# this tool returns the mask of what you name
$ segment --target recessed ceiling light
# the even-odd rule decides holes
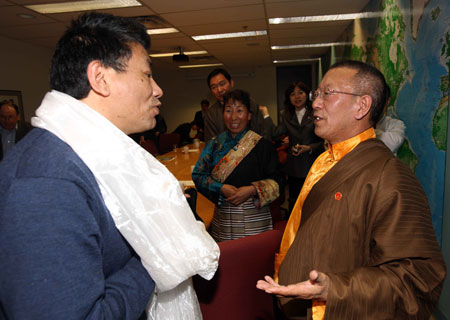
[[[179,52],[172,52],[168,53],[152,54],[149,54],[150,57],[158,58],[163,57],[171,57],[175,54],[179,54]],[[189,55],[194,55],[207,54],[207,51],[201,50],[203,51],[183,51],[184,54]]]
[[[147,33],[151,35],[160,34],[164,34],[180,32],[177,29],[173,28],[160,28],[158,29],[149,29],[148,28]]]
[[[364,12],[360,13],[355,13],[343,14],[329,15],[307,16],[292,17],[282,18],[269,18],[269,24],[297,23],[316,22],[332,21],[347,20],[353,20],[359,18],[376,18],[381,16],[383,12]]]
[[[87,1],[80,1],[68,2],[54,3],[34,5],[26,5],[25,7],[32,10],[43,14],[47,14],[69,12],[84,11],[95,10],[130,7],[141,6],[143,5],[135,0],[89,0]]]
[[[260,31],[256,31],[238,32],[232,33],[214,34],[208,35],[192,36],[193,39],[197,41],[202,40],[208,40],[219,39],[230,38],[243,37],[258,36],[267,35],[267,31],[266,30],[262,30]]]
[[[314,48],[321,47],[341,46],[346,45],[350,45],[353,43],[349,42],[336,42],[332,43],[326,43],[306,44],[291,45],[281,46],[271,46],[272,51],[273,50],[292,49]]]
[[[224,64],[222,63],[215,63],[213,64],[205,64],[189,65],[184,65],[178,67],[180,68],[195,68],[206,67],[221,66]]]

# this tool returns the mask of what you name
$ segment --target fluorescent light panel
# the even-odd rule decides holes
[[[43,14],[48,14],[68,12],[83,11],[96,10],[118,8],[131,7],[142,6],[142,4],[135,0],[91,0],[87,1],[78,1],[70,2],[54,3],[34,5],[28,5],[24,7]]]
[[[215,63],[213,64],[206,64],[190,65],[184,65],[178,67],[180,68],[195,68],[206,67],[221,66],[224,64],[222,63]]]
[[[355,13],[343,14],[329,15],[307,16],[292,17],[282,18],[269,18],[269,24],[297,23],[316,22],[338,21],[343,20],[350,20],[366,18],[376,18],[381,16],[383,12],[364,12],[360,13]]]
[[[281,46],[271,46],[271,49],[274,50],[293,49],[315,48],[320,47],[325,47],[338,46],[349,45],[353,44],[350,42],[336,42],[332,43],[326,43],[306,44],[291,45]]]
[[[308,59],[300,59],[282,60],[273,60],[273,63],[283,63],[300,62],[311,62],[318,61],[321,59],[319,58],[310,58]]]
[[[157,58],[164,57],[170,57],[174,55],[175,54],[179,54],[179,52],[170,52],[170,53],[152,54],[148,55],[151,57]],[[184,54],[189,55],[194,55],[207,54],[207,51],[203,51],[205,50],[201,51],[183,51]]]
[[[173,28],[160,28],[158,29],[147,29],[147,33],[151,35],[162,34],[174,33],[179,32],[177,29]]]
[[[265,30],[262,30],[258,31],[254,31],[242,32],[230,33],[216,34],[206,35],[192,36],[193,39],[197,41],[204,40],[222,39],[227,38],[247,37],[254,36],[258,36],[267,35],[267,31]]]

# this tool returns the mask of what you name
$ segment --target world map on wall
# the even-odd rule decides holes
[[[435,231],[440,243],[441,237],[444,188],[445,159],[447,139],[447,127],[449,103],[450,37],[450,0],[386,0],[380,2],[374,1],[369,11],[382,12],[380,18],[355,21],[354,35],[349,55],[353,59],[372,63],[382,71],[391,89],[391,99],[387,113],[405,122],[406,128],[405,140],[396,155],[412,169],[423,186],[429,202]]]

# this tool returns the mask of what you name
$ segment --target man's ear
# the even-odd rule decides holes
[[[370,112],[372,103],[372,97],[368,95],[364,95],[360,97],[359,96],[358,107],[355,117],[358,120],[360,120],[367,116]]]
[[[110,96],[110,87],[108,81],[107,74],[107,70],[105,66],[98,60],[94,60],[89,63],[87,70],[87,74],[88,80],[93,91],[98,94],[102,96]]]
[[[248,112],[248,121],[250,121],[252,117],[252,113],[250,112]]]
[[[234,82],[232,79],[230,82],[230,88],[233,89],[234,87]]]

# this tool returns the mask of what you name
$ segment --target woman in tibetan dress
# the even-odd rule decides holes
[[[216,204],[210,231],[213,238],[217,241],[231,240],[260,233],[272,229],[272,219],[269,204],[278,197],[283,178],[278,157],[270,141],[264,139],[249,128],[249,122],[252,115],[249,111],[250,99],[247,93],[241,90],[233,90],[224,96],[224,105],[223,109],[224,121],[227,130],[209,141],[202,152],[192,174],[192,177],[198,191],[210,200]]]

